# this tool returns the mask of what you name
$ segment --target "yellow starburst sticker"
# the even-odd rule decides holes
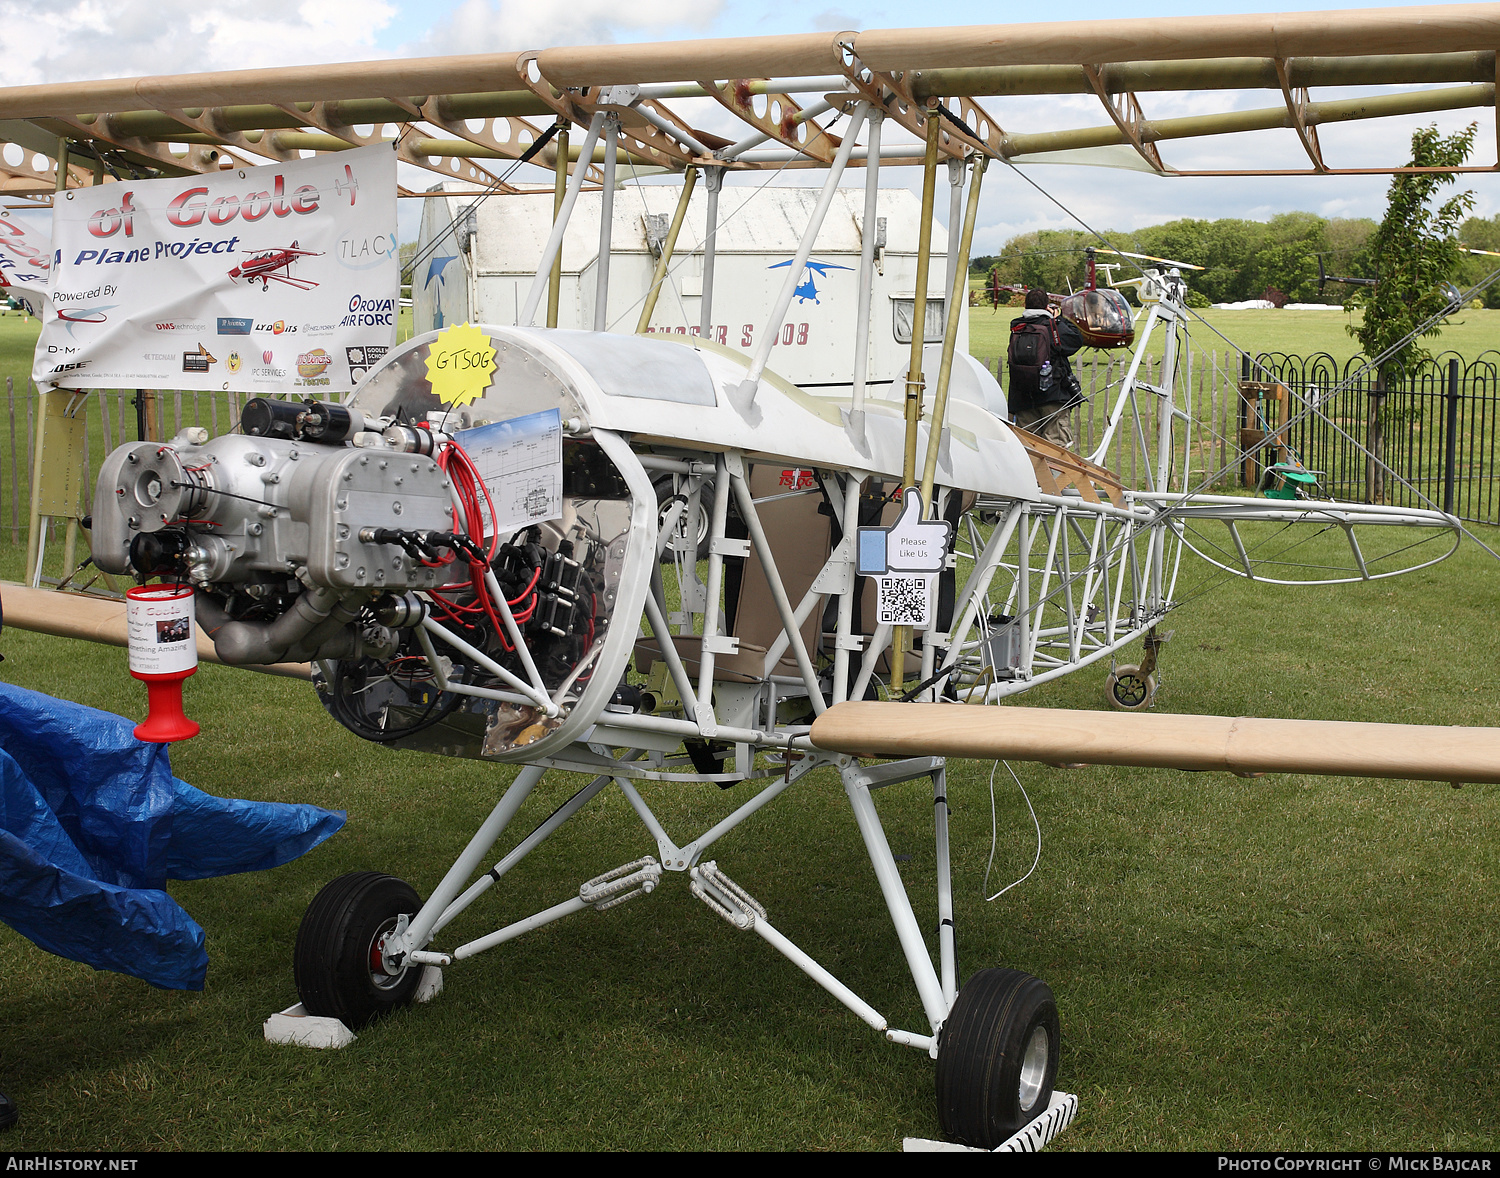
[[[426,367],[433,392],[443,404],[455,406],[468,404],[479,398],[489,386],[494,375],[496,351],[486,333],[471,324],[465,323],[444,330],[431,345]]]

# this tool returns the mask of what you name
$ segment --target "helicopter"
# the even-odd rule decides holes
[[[1379,276],[1371,278],[1351,276],[1330,275],[1326,272],[1323,254],[1319,253],[1317,257],[1319,278],[1318,289],[1319,296],[1323,295],[1327,283],[1332,282],[1356,287],[1375,288],[1379,283]],[[1446,306],[1451,310],[1456,310],[1462,304],[1462,293],[1452,281],[1446,280],[1438,284],[1438,290],[1442,293]],[[1461,247],[1460,252],[1475,256],[1500,257],[1500,252],[1468,247]]]
[[[1096,253],[1103,252],[1173,267],[1179,270],[1199,270],[1203,267],[1149,255],[1103,247],[1085,246],[1086,272],[1085,285],[1081,290],[1060,294],[1048,292],[1049,305],[1056,308],[1055,313],[1078,328],[1085,345],[1101,349],[1129,348],[1135,341],[1135,322],[1139,314],[1114,287],[1138,286],[1140,279],[1127,280],[1102,288],[1098,286]],[[998,271],[991,274],[988,290],[992,305],[998,308],[1001,294],[1026,294],[1026,286],[999,283]],[[1114,263],[1102,266],[1108,272],[1114,268]]]

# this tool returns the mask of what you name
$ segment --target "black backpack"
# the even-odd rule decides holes
[[[1019,376],[1021,388],[1033,393],[1049,391],[1050,380],[1043,382],[1043,369],[1053,361],[1054,350],[1060,353],[1062,347],[1051,317],[1044,321],[1039,319],[1024,319],[1012,324],[1007,356],[1013,384]],[[1048,366],[1046,375],[1051,376],[1052,368]]]

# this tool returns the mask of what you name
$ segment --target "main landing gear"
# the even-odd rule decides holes
[[[309,905],[299,928],[294,953],[294,978],[303,1006],[309,1014],[336,1017],[353,1031],[412,1001],[422,970],[387,954],[387,944],[422,906],[414,890],[401,879],[377,872],[359,872],[339,877],[324,887]]]

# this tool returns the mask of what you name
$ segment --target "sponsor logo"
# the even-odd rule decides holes
[[[154,323],[154,329],[159,332],[200,332],[205,330],[206,325],[202,323],[171,321]]]
[[[254,331],[258,333],[270,332],[274,335],[280,335],[284,333],[295,333],[298,329],[295,324],[289,324],[282,320],[278,320],[273,323],[259,323],[254,326]]]
[[[70,338],[74,337],[76,327],[80,325],[97,325],[108,321],[106,312],[119,304],[101,304],[89,307],[82,306],[66,307],[59,306],[56,310],[56,319],[65,325]]]
[[[77,307],[66,309],[58,308],[57,317],[60,321],[79,324],[93,324],[107,322],[105,311],[115,305],[108,305],[99,307]]]
[[[217,321],[217,335],[249,335],[253,326],[253,319],[248,317],[219,317]]]
[[[424,287],[424,291],[436,278],[441,289],[445,284],[444,272],[448,265],[457,259],[457,255],[439,255],[429,260]]]
[[[811,300],[816,304],[820,303],[819,293],[816,283],[819,278],[828,279],[830,270],[852,270],[852,267],[832,263],[810,260],[805,263],[802,276],[794,292],[801,304]],[[767,269],[773,269],[790,267],[795,259],[788,259],[787,261],[770,265]]]
[[[297,370],[302,378],[312,378],[322,376],[332,362],[332,357],[324,348],[317,348],[297,356]]]
[[[148,352],[143,354],[143,359],[154,361],[170,361],[178,358],[177,353],[160,353]]]
[[[348,305],[348,313],[340,321],[339,327],[360,327],[389,326],[393,325],[396,311],[396,300],[392,298],[367,298],[357,294],[352,296]]]
[[[217,363],[217,359],[207,351],[200,342],[196,350],[184,352],[182,358],[182,372],[187,373],[207,373],[211,365]]]
[[[93,362],[89,360],[80,360],[82,361],[66,362],[57,365],[49,370],[53,373],[61,373],[77,371],[86,367]]]
[[[357,381],[382,359],[389,349],[388,346],[378,345],[346,346],[346,355],[352,379]]]
[[[265,349],[262,353],[262,360],[264,364],[269,365],[272,363],[274,353],[271,349]]]
[[[300,330],[303,334],[311,336],[324,336],[332,334],[337,328],[337,323],[312,324],[306,323],[302,324]]]
[[[396,244],[391,235],[377,234],[370,237],[348,237],[340,239],[338,244],[337,257],[340,264],[354,268],[366,268],[391,256],[395,252]]]
[[[284,368],[265,366],[250,369],[250,374],[252,378],[260,378],[265,379],[269,378],[284,379],[288,371]]]
[[[240,354],[237,352],[230,352],[227,357],[226,362],[226,367],[229,373],[238,373],[242,365]]]

